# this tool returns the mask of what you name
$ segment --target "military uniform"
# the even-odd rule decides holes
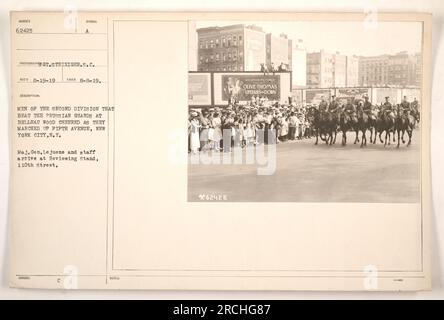
[[[319,110],[322,112],[326,112],[328,109],[328,105],[326,101],[321,101],[319,105]]]
[[[372,106],[371,102],[367,100],[367,101],[364,102],[363,107],[363,112],[367,114],[367,115],[371,115],[372,111]]]
[[[403,114],[409,114],[411,110],[411,106],[409,102],[405,101],[403,101],[400,105],[400,112],[401,110]]]
[[[344,110],[348,115],[352,114],[356,112],[356,108],[355,105],[354,105],[350,102],[348,102],[345,106]]]
[[[384,114],[390,116],[392,118],[396,117],[395,116],[393,108],[393,105],[388,101],[387,101],[383,104],[382,109]]]
[[[391,103],[387,101],[383,104],[383,111],[386,112],[393,112],[393,107]]]
[[[339,105],[337,101],[332,101],[329,106],[329,112],[333,114],[337,114],[339,109]]]

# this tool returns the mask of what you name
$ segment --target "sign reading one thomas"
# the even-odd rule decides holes
[[[222,75],[222,100],[227,101],[233,98],[238,101],[250,101],[252,97],[265,97],[269,100],[280,100],[281,96],[280,81],[280,75],[265,75],[261,74],[251,75],[226,75]]]

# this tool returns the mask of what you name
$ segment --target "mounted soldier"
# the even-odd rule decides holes
[[[347,99],[347,102],[344,108],[344,113],[351,117],[353,115],[356,113],[356,109],[355,105],[351,102],[351,99]]]
[[[386,100],[383,105],[382,108],[383,114],[393,119],[395,118],[393,105],[389,102],[389,96],[386,96],[385,99]]]
[[[327,112],[328,108],[328,104],[325,100],[324,96],[323,95],[320,103],[319,106],[319,110],[322,114],[323,113]]]
[[[335,120],[336,118],[337,120],[339,112],[340,108],[339,103],[335,96],[336,95],[332,95],[332,100],[329,106],[328,110]]]
[[[410,114],[412,110],[411,105],[407,100],[407,98],[405,95],[404,98],[399,107],[400,111],[399,115],[408,115]]]
[[[370,101],[369,102],[369,98],[366,94],[366,96],[364,96],[363,111],[365,113],[370,117],[372,118],[374,117],[373,112],[373,107]]]

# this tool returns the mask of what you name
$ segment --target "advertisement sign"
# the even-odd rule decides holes
[[[321,102],[323,97],[326,101],[330,101],[330,89],[307,89],[306,94],[306,103],[310,105],[317,105]]]
[[[267,97],[270,101],[280,100],[280,76],[276,75],[265,75],[261,74],[255,75],[226,75],[222,75],[222,100],[227,101],[233,98],[238,101],[251,101],[252,96],[259,97]]]
[[[189,73],[188,80],[188,105],[211,105],[211,75],[208,73]]]
[[[369,95],[369,89],[367,88],[340,88],[342,89],[337,89],[337,96],[340,98],[349,98],[362,99],[364,95]]]

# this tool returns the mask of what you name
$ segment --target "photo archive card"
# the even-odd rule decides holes
[[[431,290],[431,186],[430,163],[431,81],[431,13],[343,13],[183,12],[15,11],[10,13],[11,37],[11,149],[9,282],[11,287],[65,289],[264,290],[409,291]]]

